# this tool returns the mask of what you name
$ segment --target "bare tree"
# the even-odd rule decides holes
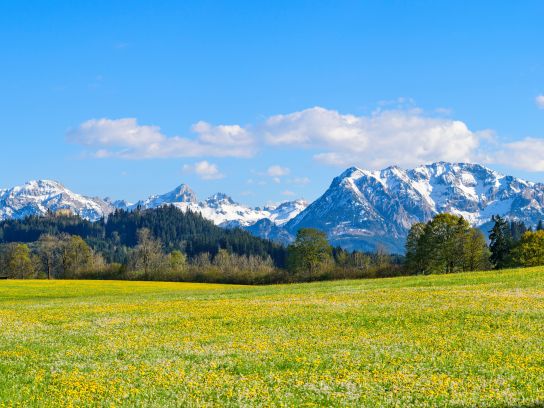
[[[136,270],[142,270],[146,279],[150,278],[150,272],[160,270],[164,263],[164,255],[162,251],[162,244],[158,239],[153,238],[149,229],[144,228],[139,230],[138,231],[138,243],[135,249],[134,256],[134,262]]]
[[[48,279],[52,279],[58,271],[58,266],[60,255],[60,242],[58,238],[52,235],[48,234],[44,234],[39,237],[37,248],[38,248],[38,254],[41,260]]]

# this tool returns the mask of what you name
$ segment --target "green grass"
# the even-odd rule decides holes
[[[544,267],[521,270],[259,287],[174,283],[102,281],[0,281],[0,406],[308,406],[537,406],[544,403]]]

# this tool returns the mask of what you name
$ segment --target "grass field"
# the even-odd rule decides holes
[[[370,406],[537,406],[544,401],[544,268],[525,270],[259,287],[173,283],[101,281],[0,281],[0,406]]]

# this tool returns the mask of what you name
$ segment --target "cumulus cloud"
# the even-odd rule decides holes
[[[499,152],[495,156],[493,161],[517,168],[529,171],[544,172],[544,139],[530,138],[504,144]]]
[[[537,105],[540,109],[544,109],[544,95],[538,95],[537,97],[536,95],[535,101]]]
[[[253,138],[247,130],[238,125],[222,125],[214,126],[204,121],[200,121],[192,126],[192,130],[199,135],[199,140],[203,142],[215,145],[236,146],[249,146],[253,144]]]
[[[194,173],[204,180],[215,180],[220,179],[225,177],[225,175],[219,171],[219,169],[217,165],[204,160],[191,165],[187,164],[183,166],[184,172],[190,172]]]
[[[137,124],[136,119],[132,118],[126,118],[117,120],[103,119],[91,119],[81,124],[77,129],[73,129],[69,131],[67,137],[72,142],[88,146],[113,146],[138,147],[162,142],[164,137],[160,132],[159,128],[155,126],[141,126]]]
[[[139,125],[135,118],[114,119],[90,119],[67,133],[68,141],[83,145],[94,150],[93,155],[98,158],[113,157],[133,159],[212,156],[217,157],[252,157],[255,152],[254,140],[246,130],[237,125],[225,125],[213,126],[205,122],[199,122],[192,127],[193,132],[198,136],[194,138],[186,138],[178,136],[168,137],[163,134],[158,126]]]
[[[115,119],[92,119],[67,132],[67,139],[88,149],[93,156],[99,158],[111,157],[133,159],[185,157],[253,157],[258,150],[284,148],[305,150],[319,163],[343,167],[357,165],[375,170],[394,164],[407,168],[434,161],[502,163],[532,171],[543,171],[544,143],[541,139],[532,138],[506,143],[495,140],[489,130],[477,131],[469,128],[464,122],[439,115],[427,113],[410,105],[379,110],[367,115],[346,114],[320,107],[315,107],[295,112],[271,116],[261,122],[246,126],[234,125],[215,125],[202,121],[195,123],[192,127],[193,137],[165,136],[158,126],[140,125],[135,118]],[[203,160],[189,169],[207,180],[224,176],[215,165]],[[257,175],[271,182],[279,183],[289,174],[291,170],[276,163]],[[309,179],[300,177],[287,179],[288,184],[299,185],[309,184]],[[538,105],[544,109],[544,94],[535,98]],[[247,183],[262,185],[267,181],[257,179]]]
[[[266,120],[262,128],[266,141],[272,145],[294,146],[324,150],[313,157],[324,164],[343,166],[355,164],[378,168],[394,163],[403,166],[412,166],[427,162],[440,160],[449,161],[469,161],[474,157],[479,146],[482,135],[469,129],[465,123],[455,120],[425,116],[419,109],[380,111],[368,116],[359,116],[341,113],[319,107],[315,107],[290,114],[273,116]]]

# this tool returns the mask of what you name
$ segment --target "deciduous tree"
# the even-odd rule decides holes
[[[148,279],[151,272],[160,270],[160,268],[164,266],[164,255],[162,251],[162,244],[158,239],[153,238],[149,229],[145,228],[138,230],[138,243],[134,252],[134,264],[136,269],[144,272],[144,278]]]
[[[544,230],[539,230],[534,232],[529,231],[524,234],[513,252],[514,262],[519,265],[528,267],[531,266],[537,266],[544,265]]]
[[[21,244],[19,243],[10,245],[10,249],[8,252],[8,261],[7,263],[9,275],[14,278],[19,279],[28,278],[34,275],[34,265],[31,258],[31,253],[30,248],[25,244]]]
[[[295,241],[288,249],[288,260],[289,270],[294,273],[301,273],[306,274],[312,277],[330,268],[332,264],[332,259],[331,257],[332,249],[327,240],[325,233],[315,229],[309,228],[303,228],[298,231]]]

